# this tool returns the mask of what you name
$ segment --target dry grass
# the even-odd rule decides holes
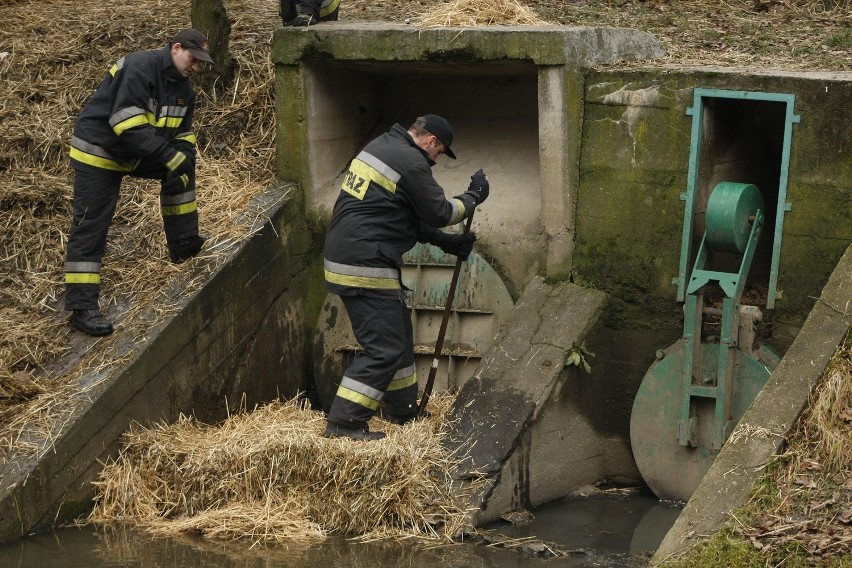
[[[541,25],[545,23],[535,12],[528,7],[515,0],[453,0],[446,3],[439,4],[417,13],[414,22],[418,26],[426,28],[451,26],[464,28],[482,26],[505,25]]]
[[[807,407],[790,434],[786,451],[772,460],[755,486],[750,503],[732,513],[723,530],[664,564],[673,568],[690,568],[724,564],[740,566],[849,566],[852,561],[852,331],[828,365],[823,377],[812,393]],[[754,435],[775,435],[764,429],[753,431]]]
[[[199,258],[179,266],[168,263],[155,182],[125,179],[103,262],[101,306],[121,333],[95,341],[69,331],[62,305],[66,235],[70,225],[71,171],[68,162],[68,145],[75,117],[112,62],[133,50],[160,48],[176,30],[188,26],[189,5],[152,0],[120,4],[89,1],[47,0],[0,4],[0,16],[5,22],[0,38],[0,82],[4,94],[0,109],[0,212],[0,313],[5,328],[0,340],[0,450],[34,455],[49,449],[36,439],[50,439],[73,411],[74,399],[84,394],[75,380],[86,370],[121,364],[122,355],[115,349],[118,336],[143,338],[149,328],[176,311],[177,300],[199,288],[205,279],[251,231],[252,219],[244,216],[247,204],[273,181],[274,137],[273,76],[268,43],[277,21],[276,4],[247,0],[228,2],[235,16],[230,46],[240,71],[233,87],[224,92],[200,92],[195,127],[199,135],[197,182],[201,232],[210,238]]]
[[[429,419],[398,427],[375,418],[373,426],[388,432],[388,437],[378,442],[356,442],[346,439],[327,439],[321,436],[326,423],[323,413],[307,409],[301,401],[278,402],[232,416],[216,428],[186,418],[150,429],[135,428],[124,436],[123,449],[115,462],[107,464],[101,473],[95,507],[88,522],[104,524],[133,522],[160,536],[188,533],[227,539],[247,539],[253,542],[312,542],[332,532],[358,536],[362,540],[420,537],[449,541],[465,527],[468,500],[466,494],[475,484],[462,491],[456,487],[452,476],[463,456],[449,454],[442,444],[448,427],[445,417],[453,398],[445,395],[431,399]]]
[[[793,70],[852,71],[852,7],[849,0],[586,0],[527,0],[517,3],[526,12],[531,9],[535,21],[517,21],[512,13],[505,13],[498,7],[516,2],[489,0],[395,0],[381,3],[370,0],[348,0],[343,3],[342,19],[374,19],[410,23],[420,26],[455,25],[467,27],[513,23],[523,24],[544,22],[569,26],[596,26],[632,28],[647,31],[656,37],[668,52],[662,63],[677,65],[712,65]]]
[[[762,511],[750,523],[740,526],[738,533],[751,541],[756,548],[768,551],[783,550],[794,544],[806,551],[811,560],[818,563],[827,558],[849,555],[852,559],[852,335],[850,335],[834,356],[818,388],[813,391],[806,411],[800,418],[784,455],[778,457],[752,500]]]

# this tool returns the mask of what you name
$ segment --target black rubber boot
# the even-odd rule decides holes
[[[399,416],[387,414],[383,415],[383,418],[387,421],[391,423],[399,425],[403,425],[413,421],[419,418],[418,414],[419,413],[415,412],[410,414]],[[428,412],[424,417],[428,417]]]
[[[313,17],[309,16],[300,14],[294,18],[285,22],[284,21],[284,26],[291,27],[306,27],[314,23]]]
[[[192,237],[168,244],[169,253],[172,263],[179,264],[195,256],[201,249],[207,238],[199,236]]]
[[[99,310],[95,309],[84,309],[82,310],[73,310],[73,314],[70,323],[71,327],[78,329],[91,336],[105,336],[113,333],[113,325],[103,317]]]
[[[366,427],[348,427],[328,422],[326,429],[323,435],[328,438],[337,438],[344,437],[360,441],[365,441],[378,440],[386,437],[385,432],[372,432]]]

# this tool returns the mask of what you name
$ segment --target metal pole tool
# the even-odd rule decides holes
[[[461,266],[464,262],[461,258],[457,258],[445,306],[442,320],[435,346],[433,360],[431,365],[428,379],[426,383],[422,397],[418,407],[418,416],[423,417],[433,386],[446,332],[460,272]],[[473,217],[473,213],[468,217],[464,227],[464,234],[470,233]]]

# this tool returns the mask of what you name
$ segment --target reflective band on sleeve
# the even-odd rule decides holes
[[[453,208],[453,213],[452,218],[449,225],[455,224],[465,219],[466,208],[463,201],[454,197],[452,200],[449,200]]]
[[[118,123],[113,126],[113,130],[116,135],[120,135],[125,131],[131,128],[143,125],[149,124],[148,120],[145,114],[143,114],[130,118],[122,122]]]
[[[369,386],[348,377],[344,376],[336,393],[337,396],[373,410],[377,409],[384,395],[382,392]]]
[[[174,140],[178,140],[187,142],[194,145],[197,143],[197,138],[195,134],[191,132],[183,132],[174,137]]]
[[[146,113],[145,109],[133,106],[134,107],[127,107],[117,111],[110,116],[109,124],[115,129],[118,124],[135,117],[142,117]]]

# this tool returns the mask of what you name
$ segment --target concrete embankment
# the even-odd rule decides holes
[[[207,276],[206,283],[191,296],[182,297],[181,278],[201,277],[204,272],[200,264],[181,273],[170,288],[177,311],[151,327],[146,337],[121,337],[122,327],[117,326],[115,365],[85,371],[72,386],[75,392],[68,400],[55,400],[50,414],[62,417],[47,437],[31,434],[18,442],[38,448],[38,456],[10,456],[0,469],[0,541],[7,542],[53,526],[91,508],[94,486],[102,461],[115,454],[121,435],[135,422],[174,421],[182,412],[207,423],[219,420],[243,401],[248,406],[307,389],[305,312],[309,293],[311,240],[299,200],[292,189],[275,186],[255,200],[247,212],[255,221],[251,237],[236,247],[226,261]],[[89,348],[98,349],[97,339],[88,337]]]
[[[755,481],[771,457],[783,450],[788,432],[806,405],[811,391],[823,373],[828,362],[852,325],[852,246],[849,246],[838,264],[805,322],[802,329],[765,386],[738,424],[731,437],[722,449],[683,511],[661,544],[651,563],[656,564],[719,529],[731,511],[746,502]]]

